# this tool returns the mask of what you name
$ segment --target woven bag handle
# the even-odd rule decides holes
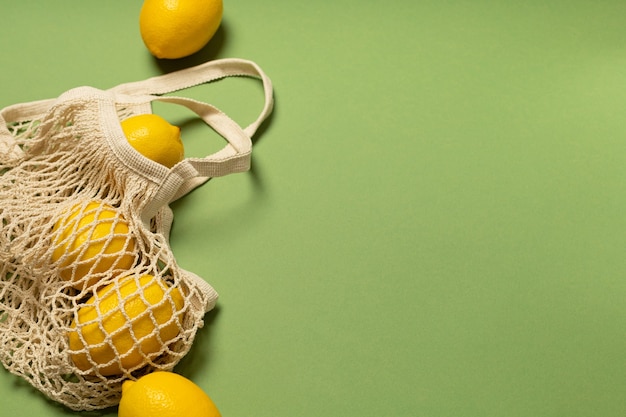
[[[152,177],[160,177],[160,186],[152,199],[147,202],[141,216],[147,222],[163,206],[186,194],[210,178],[248,170],[250,165],[250,157],[252,145],[251,138],[261,124],[271,113],[273,106],[273,94],[271,82],[259,66],[252,62],[240,59],[223,59],[208,62],[194,67],[136,82],[122,84],[109,90],[114,93],[139,100],[158,101],[182,105],[193,111],[228,142],[222,150],[203,158],[187,158],[169,170],[164,167],[147,166],[136,159],[134,164],[139,171],[149,171]],[[263,84],[265,99],[263,108],[256,120],[244,129],[217,108],[207,103],[184,97],[162,95],[232,76],[250,76],[260,79]]]
[[[264,108],[256,120],[243,130],[251,138],[260,125],[271,113],[273,106],[273,87],[270,79],[257,64],[251,61],[237,58],[228,58],[211,61],[189,68],[139,81],[121,84],[109,90],[113,92],[131,95],[162,95],[182,90],[228,77],[239,76],[248,76],[258,78],[262,80],[265,97]]]
[[[248,76],[257,77],[262,80],[265,94],[265,105],[258,119],[244,129],[248,136],[253,136],[257,129],[272,111],[273,103],[273,91],[271,81],[258,65],[251,61],[234,58],[210,61],[200,65],[164,75],[152,77],[145,80],[121,84],[108,90],[117,93],[136,95],[161,95],[181,90],[227,77],[236,76]],[[53,98],[24,103],[10,105],[0,110],[0,135],[4,140],[4,135],[11,136],[7,128],[7,123],[30,121],[37,119],[47,112],[58,99]]]
[[[219,151],[203,158],[186,158],[170,169],[142,158],[138,160],[137,153],[126,154],[133,159],[127,159],[134,167],[137,172],[146,173],[151,172],[150,177],[157,179],[159,186],[152,198],[146,202],[141,216],[147,223],[160,208],[183,196],[213,177],[218,177],[238,172],[243,172],[249,170],[252,144],[251,139],[239,125],[218,109],[208,104],[181,97],[153,97],[153,101],[158,101],[172,103],[184,106],[193,111],[218,133],[229,142]],[[125,147],[130,146],[125,140],[117,143]]]

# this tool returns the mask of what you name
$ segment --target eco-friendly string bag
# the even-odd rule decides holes
[[[118,404],[122,382],[156,370],[171,370],[189,350],[205,313],[214,307],[218,294],[205,280],[177,265],[168,241],[173,216],[168,204],[209,179],[249,169],[252,136],[273,109],[272,82],[254,62],[236,59],[210,61],[199,66],[105,90],[79,86],[54,99],[14,105],[0,110],[0,358],[8,371],[22,377],[48,397],[75,410],[94,410]],[[136,114],[151,113],[153,101],[171,103],[189,108],[228,142],[222,150],[203,158],[188,158],[169,169],[140,155],[130,146],[121,129],[120,121]],[[263,83],[265,104],[257,120],[244,129],[213,105],[170,93],[232,76],[250,76]]]

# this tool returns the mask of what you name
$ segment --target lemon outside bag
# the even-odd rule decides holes
[[[189,350],[205,313],[214,307],[218,294],[205,280],[177,265],[168,241],[173,216],[168,204],[212,178],[249,169],[252,137],[273,108],[272,82],[253,61],[224,58],[184,70],[103,90],[87,87],[74,88],[55,99],[13,105],[0,110],[0,350],[0,360],[8,371],[22,377],[48,397],[75,410],[97,410],[118,404],[122,382],[156,370],[171,370]],[[226,140],[225,148],[204,158],[188,158],[169,169],[145,158],[130,147],[121,130],[120,121],[134,114],[150,113],[155,100],[188,107]],[[231,76],[247,76],[259,79],[264,86],[265,104],[257,120],[244,129],[217,108],[205,102],[168,94]],[[95,227],[110,227],[111,233],[97,241],[102,252],[92,259],[83,249],[55,256],[55,248],[80,240],[80,236],[96,239]],[[78,313],[91,301],[89,314]],[[82,217],[93,220],[84,224],[76,220]],[[79,345],[68,342],[72,333]],[[142,362],[132,365],[133,361],[138,355]],[[141,315],[133,319],[132,308]]]

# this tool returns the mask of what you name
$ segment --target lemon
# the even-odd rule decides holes
[[[135,259],[135,238],[130,234],[128,223],[120,212],[112,206],[97,200],[93,200],[86,204],[80,202],[74,206],[58,220],[53,227],[53,247],[52,260],[56,265],[62,278],[67,281],[72,281],[74,286],[79,289],[94,285],[103,273],[115,269],[126,270],[133,266]]]
[[[190,55],[202,49],[210,40],[216,32],[222,20],[223,8],[222,0],[145,0],[140,11],[139,21],[140,33],[144,43],[150,52],[158,58],[176,59]]]
[[[70,356],[74,364],[82,371],[96,370],[102,375],[107,376],[116,375],[140,366],[162,353],[163,349],[175,339],[180,332],[181,312],[184,303],[183,296],[177,287],[166,293],[168,286],[163,280],[147,274],[139,277],[129,275],[101,289],[84,304],[78,311],[69,333]]]
[[[184,158],[184,147],[180,135],[180,128],[172,125],[160,116],[153,114],[142,114],[127,118],[121,122],[122,129],[130,145],[145,157],[170,168],[180,161]]]
[[[200,387],[190,380],[178,374],[162,371],[158,371],[139,378],[136,382],[128,380],[123,383],[121,400],[119,404],[118,417],[207,417],[221,417],[220,413],[211,399]]]

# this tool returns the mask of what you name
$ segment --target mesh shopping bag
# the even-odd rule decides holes
[[[224,58],[184,70],[103,90],[87,87],[75,88],[54,99],[14,105],[0,110],[0,342],[0,360],[7,370],[23,378],[50,398],[75,410],[101,409],[119,403],[122,382],[156,370],[171,370],[189,350],[206,312],[214,307],[218,294],[205,280],[177,265],[168,241],[173,215],[168,205],[211,178],[249,169],[252,136],[273,109],[272,82],[254,62]],[[132,115],[150,113],[156,101],[186,106],[227,141],[223,149],[205,158],[188,158],[169,169],[145,158],[129,146],[119,122]],[[262,81],[266,102],[257,120],[244,129],[213,105],[170,93],[232,76],[248,76]]]

